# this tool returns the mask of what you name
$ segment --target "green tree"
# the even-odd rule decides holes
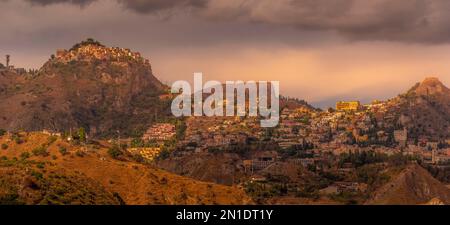
[[[157,157],[158,160],[164,160],[169,158],[170,156],[170,152],[167,148],[163,148]]]
[[[84,128],[82,127],[80,128],[78,133],[80,142],[85,143],[86,141],[86,133]]]
[[[123,152],[121,151],[119,146],[115,145],[114,146],[109,149],[108,148],[108,153],[112,158],[117,159],[122,155],[123,155]]]
[[[49,156],[49,153],[45,147],[41,146],[41,147],[36,148],[32,150],[33,155],[38,156],[46,157]]]

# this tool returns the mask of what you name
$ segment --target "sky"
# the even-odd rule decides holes
[[[280,81],[281,94],[306,100],[316,106],[323,107],[333,106],[336,100],[359,100],[365,103],[375,99],[388,99],[407,90],[416,83],[429,76],[439,77],[446,85],[450,86],[450,1],[443,0],[215,0],[9,0],[0,0],[0,55],[11,54],[11,63],[17,67],[38,68],[59,48],[69,49],[73,45],[87,38],[94,38],[108,46],[124,47],[140,52],[151,61],[154,75],[167,84],[177,80],[192,80],[193,72],[203,72],[205,80],[251,80]]]

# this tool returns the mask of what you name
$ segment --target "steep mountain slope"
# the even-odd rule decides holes
[[[386,184],[377,190],[372,196],[372,197],[366,204],[373,205],[386,205],[384,204],[393,205],[399,204],[403,205],[424,204],[431,202],[436,202],[437,199],[446,204],[450,204],[450,189],[449,189],[430,175],[427,171],[417,164],[415,164],[408,167],[398,175],[393,178]]]
[[[83,146],[73,145],[61,139],[38,133],[22,133],[18,135],[6,135],[0,138],[0,145],[5,148],[0,151],[0,203],[53,204],[144,204],[248,204],[252,202],[242,190],[236,187],[231,187],[197,181],[160,170],[147,165],[139,164],[127,158],[120,160],[112,159],[108,153],[108,143],[101,143]]]
[[[84,127],[92,136],[108,136],[120,129],[124,135],[131,135],[133,131],[142,131],[158,116],[162,117],[168,114],[169,104],[158,97],[168,89],[154,77],[150,63],[138,54],[127,49],[106,47],[92,40],[88,40],[74,46],[70,51],[58,50],[57,54],[44,64],[38,73],[21,75],[6,71],[0,75],[0,103],[6,107],[0,107],[0,127],[4,129],[35,131],[45,129],[57,131],[67,131],[72,128]]]
[[[395,115],[398,119],[396,123],[409,129],[409,138],[422,137],[426,137],[431,139],[437,141],[450,137],[450,90],[436,78],[430,77],[432,78],[427,78],[422,82],[417,84],[405,94],[399,96],[391,101],[390,114]]]

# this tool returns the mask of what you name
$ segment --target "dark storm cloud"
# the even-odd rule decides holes
[[[52,4],[61,3],[68,3],[76,5],[84,6],[96,0],[25,0],[33,4],[39,5],[43,5],[43,6]]]
[[[450,83],[450,28],[450,1],[446,0],[243,0],[155,0],[140,1],[110,0],[0,0],[0,26],[0,56],[10,54],[13,66],[39,69],[58,48],[69,48],[81,40],[92,37],[109,46],[125,47],[138,51],[151,60],[154,72],[162,81],[189,80],[195,71],[203,71],[209,80],[280,80],[284,92],[288,95],[329,106],[331,100],[378,98],[382,99],[394,96],[402,90],[406,90],[425,75],[441,76],[446,84]],[[354,42],[345,40],[372,40]]]
[[[135,11],[139,13],[149,13],[176,8],[190,7],[195,8],[204,8],[209,0],[117,0],[127,8]]]
[[[450,43],[450,1],[444,0],[327,0],[109,0],[118,2],[126,9],[142,14],[163,13],[168,12],[172,13],[174,8],[182,12],[188,9],[192,15],[207,21],[217,21],[259,23],[274,26],[284,26],[293,27],[299,30],[333,31],[352,40],[374,40],[425,43]],[[25,0],[35,4],[46,5],[64,2],[82,6],[94,1],[108,1],[106,0]]]
[[[229,0],[225,1],[211,0],[207,9],[200,13],[208,18],[217,19],[236,19],[269,24],[291,26],[303,30],[319,30],[334,31],[346,37],[356,40],[380,40],[429,43],[450,41],[450,18],[447,12],[450,8],[449,0],[373,0],[369,1],[355,0],[279,0],[275,1],[265,0]]]
[[[183,8],[187,7],[198,8],[204,8],[209,0],[115,0],[124,5],[128,9],[132,10],[139,13],[150,13],[176,8]],[[60,3],[66,3],[83,6],[98,0],[24,0],[33,4],[42,5],[48,5]]]
[[[128,8],[141,13],[153,13],[168,9],[189,7],[194,9],[194,14],[206,20],[233,21],[245,21],[251,23],[260,23],[278,26],[290,26],[302,30],[315,30],[334,31],[352,40],[380,40],[425,43],[437,43],[450,42],[450,2],[446,0],[373,0],[369,1],[361,0],[229,0],[175,0],[171,1],[157,0],[153,1],[133,0],[118,0]]]

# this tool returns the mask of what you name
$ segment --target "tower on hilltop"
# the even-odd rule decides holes
[[[10,55],[6,55],[6,67],[9,68],[10,59]]]

